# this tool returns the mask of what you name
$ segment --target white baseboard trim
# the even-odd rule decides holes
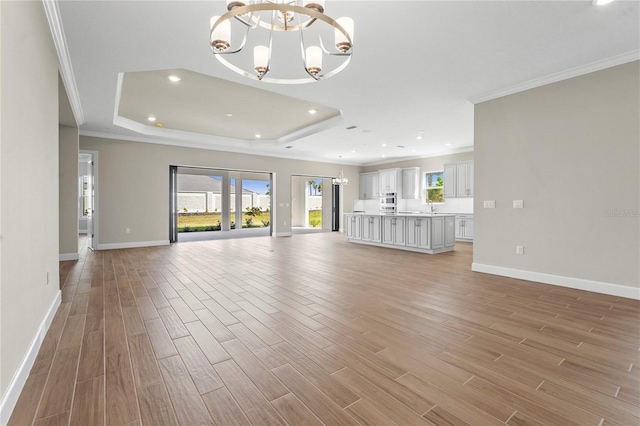
[[[161,240],[157,241],[150,241],[134,242],[120,243],[98,244],[96,248],[98,250],[121,249],[132,248],[151,247],[156,246],[169,245],[170,244],[169,240]]]
[[[472,271],[485,273],[503,276],[565,287],[622,297],[640,300],[640,288],[637,288],[615,284],[570,277],[554,275],[510,268],[476,263],[472,263]]]
[[[282,233],[274,233],[273,236],[276,237],[288,237],[292,236],[292,232],[284,232]]]
[[[59,257],[59,261],[79,260],[79,254],[77,253],[66,253],[64,254],[60,254]]]
[[[10,383],[8,388],[0,404],[0,425],[6,425],[10,417],[27,380],[30,372],[45,336],[49,328],[57,310],[61,302],[61,292],[58,291],[29,348],[21,364]]]

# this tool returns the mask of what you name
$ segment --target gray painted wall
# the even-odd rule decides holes
[[[78,160],[79,140],[79,134],[77,128],[60,125],[59,128],[59,216],[60,220],[59,229],[59,254],[78,254],[78,228],[79,180],[78,175],[79,164]]]
[[[98,166],[98,189],[99,193],[98,220],[98,244],[119,244],[133,242],[168,241],[169,165],[182,165],[267,172],[275,172],[274,196],[275,234],[286,234],[291,232],[291,176],[297,174],[315,176],[337,176],[341,167],[350,181],[357,181],[359,167],[298,160],[207,150],[80,136],[80,148],[99,151]],[[358,185],[347,185],[344,192],[344,199],[352,200],[357,197]],[[350,212],[353,203],[349,202],[345,207],[345,212]],[[131,234],[125,234],[125,228],[131,228]]]
[[[0,73],[0,228],[2,235],[0,251],[0,393],[4,399],[9,385],[17,372],[47,313],[59,292],[58,263],[58,61],[42,2],[2,2],[0,4],[0,31],[2,59]]]
[[[475,105],[475,218],[474,263],[503,267],[633,287],[640,287],[639,219],[638,214],[640,191],[639,148],[640,142],[640,82],[639,61],[626,64]],[[483,200],[496,200],[496,209],[483,209]],[[524,209],[512,209],[513,199],[524,199]],[[515,245],[524,245],[524,255],[515,255]]]

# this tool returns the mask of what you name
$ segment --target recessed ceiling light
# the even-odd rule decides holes
[[[380,156],[383,158],[384,158],[387,156],[385,155]]]
[[[156,121],[155,126],[160,128],[163,127],[163,123],[161,122],[157,122]]]
[[[380,146],[385,147],[388,145],[385,143],[384,143]]]
[[[356,153],[356,151],[354,150],[352,150],[351,153]]]
[[[317,113],[318,112],[314,109],[310,109],[309,111],[308,109],[308,113],[312,115]]]
[[[148,117],[148,121],[153,122],[157,121],[156,120],[156,117],[150,116]]]
[[[173,75],[171,75],[168,77],[170,81],[174,82],[178,82],[182,79],[180,77]]]
[[[593,5],[600,6],[605,5],[615,0],[593,0]]]
[[[255,134],[256,139],[257,138],[261,138],[261,134],[257,134],[259,133]]]
[[[450,143],[446,143],[446,146],[452,146],[452,144]]]
[[[224,115],[226,115],[226,117],[231,117],[234,115],[232,113],[228,113]]]
[[[417,136],[416,138],[417,140],[421,140],[422,138],[422,136]]]
[[[414,149],[411,151],[415,153],[417,151]]]

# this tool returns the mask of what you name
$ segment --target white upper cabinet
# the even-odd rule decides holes
[[[372,172],[370,173],[361,173],[359,181],[359,198],[364,200],[369,199],[376,199],[379,195],[379,172]]]
[[[444,166],[444,198],[469,197],[473,197],[474,193],[473,175],[474,173],[474,165],[473,161],[470,161],[453,164],[448,164]]]
[[[420,167],[402,168],[402,199],[418,199],[420,196]]]
[[[448,198],[455,198],[457,193],[456,188],[456,182],[457,166],[454,164],[449,164],[444,166],[444,196],[445,200]]]
[[[396,193],[400,194],[402,189],[402,178],[401,169],[397,168],[392,169],[385,169],[379,171],[379,193]]]

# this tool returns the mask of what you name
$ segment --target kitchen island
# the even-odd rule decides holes
[[[451,214],[415,212],[399,212],[393,214],[359,213],[345,213],[346,234],[349,242],[433,254],[454,250],[455,240],[455,215]]]

